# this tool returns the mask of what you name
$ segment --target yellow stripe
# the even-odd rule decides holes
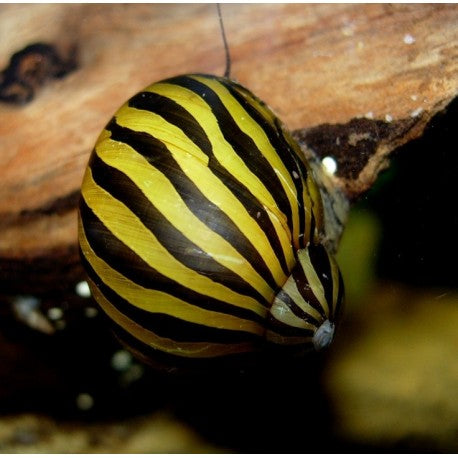
[[[312,204],[310,208],[312,209],[315,219],[316,226],[315,231],[316,238],[322,235],[324,231],[324,214],[323,205],[320,192],[314,180],[312,172],[308,166],[307,188]]]
[[[290,269],[294,264],[294,255],[291,249],[291,235],[285,215],[278,208],[274,199],[262,182],[246,165],[225,139],[221,131],[216,118],[212,112],[210,106],[196,94],[188,89],[165,83],[158,83],[151,86],[147,90],[169,98],[187,110],[200,124],[211,144],[213,152],[219,163],[232,175],[238,180],[246,185],[267,211],[280,241],[285,257]]]
[[[307,188],[304,184],[303,191],[304,214],[305,222],[305,228],[303,241],[304,245],[302,246],[307,246],[312,239],[313,235],[311,233],[312,209],[312,205],[309,193]]]
[[[292,177],[290,173],[276,151],[271,144],[265,132],[259,125],[244,109],[239,103],[222,84],[215,80],[197,76],[192,76],[192,78],[208,86],[217,94],[221,101],[229,112],[234,121],[243,132],[251,138],[263,156],[269,163],[281,183],[290,204],[292,210],[294,233],[294,240],[298,240],[299,228],[299,217],[297,201],[297,190]],[[221,155],[218,159],[225,167],[224,161],[226,156]]]
[[[172,225],[204,252],[208,254],[221,264],[237,274],[258,291],[270,303],[273,298],[273,292],[264,280],[244,257],[233,248],[231,244],[218,234],[210,229],[193,214],[189,209],[177,191],[163,173],[158,170],[132,148],[130,146],[107,138],[96,146],[97,155],[107,164],[123,172],[133,181],[146,197]],[[255,299],[240,296],[235,300],[239,303],[252,304],[253,309],[262,316],[263,308]]]
[[[284,290],[291,298],[302,310],[316,319],[320,322],[322,321],[322,317],[318,311],[307,302],[306,302],[304,298],[298,290],[296,282],[292,276],[290,276],[285,284],[283,288]],[[312,286],[312,290],[315,294],[315,292]],[[300,250],[299,253],[302,251],[306,250]]]
[[[278,286],[282,286],[286,277],[265,233],[240,202],[224,184],[220,179],[216,177],[206,165],[207,155],[204,160],[196,160],[197,155],[196,150],[202,154],[192,141],[186,137],[182,131],[178,132],[174,131],[173,136],[169,134],[175,127],[156,114],[144,111],[142,117],[138,116],[139,110],[125,106],[118,111],[116,118],[119,125],[132,129],[149,133],[166,145],[173,157],[187,176],[204,195],[208,199],[221,209],[248,238],[261,256],[270,270]]]
[[[270,312],[274,318],[283,323],[289,326],[304,329],[309,329],[313,331],[317,330],[316,326],[315,326],[296,316],[291,310],[286,303],[284,303],[280,298],[276,297],[272,306]]]
[[[131,335],[147,345],[158,350],[179,356],[194,358],[200,358],[213,357],[245,352],[253,351],[253,345],[248,343],[232,344],[197,342],[176,342],[171,339],[160,336],[144,328],[117,310],[103,295],[93,282],[89,280],[92,293],[97,302],[109,317]]]
[[[259,303],[235,292],[223,285],[215,282],[180,263],[163,247],[157,239],[143,224],[140,219],[123,204],[115,199],[108,193],[96,184],[93,180],[90,168],[88,166],[82,188],[82,194],[87,204],[113,235],[124,243],[150,266],[162,274],[199,293],[254,311],[262,316],[265,312]]]
[[[130,107],[126,103],[116,112],[115,117],[118,124],[138,132],[147,132],[163,142],[174,153],[193,158],[198,160],[202,166],[208,166],[208,156],[201,151],[188,137],[183,134],[182,130],[173,124],[167,122],[160,116],[151,112]]]
[[[293,137],[289,131],[280,120],[278,120],[281,128],[283,136],[287,143],[289,144],[292,149],[296,154],[297,159],[300,160],[307,170],[308,174],[310,171],[310,167],[306,159],[304,154],[299,145]]]
[[[257,175],[251,172],[244,162],[235,152],[231,144],[227,142],[222,133],[217,120],[207,102],[189,89],[171,84],[163,83],[157,83],[146,89],[149,91],[166,97],[180,105],[196,119],[206,134],[211,144],[213,153],[220,164],[241,182],[245,184],[264,206],[277,213],[278,218],[281,220],[284,227],[279,236],[284,236],[285,227],[289,233],[287,226],[285,216],[279,211],[274,199]]]
[[[262,326],[258,323],[231,315],[202,309],[164,292],[145,288],[133,282],[112,268],[103,260],[97,256],[88,243],[82,224],[80,223],[79,229],[80,239],[80,245],[84,255],[96,273],[104,283],[132,305],[141,309],[153,313],[161,313],[190,322],[222,329],[248,332],[258,335],[262,335],[264,331]]]
[[[169,98],[181,106],[197,120],[207,136],[211,144],[213,153],[220,164],[232,175],[238,180],[246,185],[267,211],[278,236],[290,270],[295,262],[294,255],[291,249],[291,234],[285,215],[279,209],[273,197],[256,174],[251,171],[226,140],[223,135],[215,117],[206,101],[190,90],[176,85],[164,83],[157,83],[147,88],[147,90]],[[270,144],[264,132],[259,127],[240,106],[236,100],[226,91],[230,100],[239,109],[237,113],[229,112],[234,116],[244,116],[245,120],[254,131],[248,130],[246,134],[255,133],[256,126],[264,137],[265,147],[270,146],[271,155],[277,158],[274,169],[278,175],[288,175],[287,170]],[[294,214],[294,208],[297,214],[297,201],[294,193],[294,198],[290,199]],[[207,83],[216,81],[203,78],[193,77],[198,80]],[[237,118],[233,119],[246,132],[246,126],[240,125]],[[295,190],[285,190],[288,196]],[[224,88],[218,83],[219,87]]]
[[[296,154],[296,156],[303,164],[307,171],[307,175],[306,184],[304,185],[311,200],[312,205],[305,207],[314,212],[316,226],[315,230],[315,234],[311,234],[310,237],[313,237],[318,242],[318,234],[322,234],[324,230],[323,206],[320,192],[313,176],[313,172],[302,151],[299,145],[293,138],[288,130],[284,128],[282,124],[281,125],[283,134],[286,140]]]
[[[277,120],[281,128],[285,139],[295,153],[298,160],[300,160],[307,170],[307,178],[305,186],[314,206],[306,207],[309,211],[312,207],[315,218],[316,225],[315,236],[318,233],[322,233],[324,229],[323,208],[320,192],[314,180],[312,170],[305,157],[303,152],[298,144],[291,135],[289,131],[284,126],[282,122],[275,115],[271,109],[266,107],[264,103],[257,98],[250,92],[238,84],[234,84],[234,89],[238,92],[254,106],[261,114],[264,117],[268,120],[272,127],[277,128],[274,121]],[[313,237],[314,233],[310,236]]]
[[[277,127],[274,120],[278,120],[281,125],[281,122],[270,107],[269,107],[252,93],[244,87],[236,83],[233,83],[233,87],[241,96],[247,100],[249,104],[253,106],[260,114],[264,118],[265,118],[272,128],[276,130]]]
[[[305,274],[313,293],[316,297],[322,306],[326,316],[329,317],[330,313],[328,304],[325,298],[324,289],[322,284],[311,262],[308,249],[300,249],[298,253],[299,260],[303,268]]]

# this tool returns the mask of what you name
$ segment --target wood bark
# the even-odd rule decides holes
[[[192,72],[223,74],[225,60],[215,5],[167,4],[143,5],[74,5],[38,4],[34,5],[1,5],[0,10],[0,68],[6,68],[12,55],[33,42],[53,44],[64,57],[77,50],[77,69],[62,79],[48,81],[36,90],[32,101],[22,106],[0,104],[0,159],[2,182],[0,193],[0,289],[4,292],[45,291],[51,288],[66,288],[82,275],[77,249],[76,210],[82,174],[98,134],[114,112],[126,99],[152,82],[173,75]],[[396,147],[420,135],[429,119],[456,96],[458,86],[456,25],[458,20],[458,7],[454,5],[403,5],[257,4],[245,5],[225,4],[222,9],[232,60],[232,76],[268,103],[291,130],[327,184],[332,206],[337,199],[339,207],[368,189],[387,163],[387,157]],[[322,173],[320,158],[332,156],[337,161],[337,171],[332,177]]]
[[[225,58],[215,5],[114,5],[39,4],[33,5],[0,5],[0,69],[6,69],[15,53],[34,43],[49,43],[64,60],[76,57],[77,68],[62,79],[46,78],[34,89],[32,101],[19,106],[0,102],[0,424],[0,452],[202,452],[227,450],[211,442],[225,433],[235,451],[248,433],[256,446],[276,436],[295,439],[304,452],[328,443],[316,432],[329,430],[319,401],[313,415],[287,434],[290,410],[306,411],[320,396],[319,386],[325,386],[338,419],[333,434],[376,452],[394,446],[406,438],[426,437],[433,451],[456,451],[457,410],[452,395],[457,381],[456,348],[456,297],[422,291],[408,315],[404,307],[411,293],[385,284],[357,314],[347,315],[348,337],[337,342],[335,355],[325,360],[323,381],[316,366],[298,378],[273,377],[278,383],[251,382],[252,393],[264,393],[262,407],[255,415],[252,408],[256,398],[227,382],[215,388],[232,395],[226,403],[204,391],[166,389],[169,381],[157,385],[156,375],[143,375],[144,384],[124,386],[127,374],[110,368],[110,357],[120,348],[109,339],[107,327],[94,316],[93,303],[74,294],[74,283],[83,277],[77,250],[76,211],[82,174],[98,134],[121,103],[150,83],[179,73],[200,72],[223,75]],[[458,93],[457,5],[223,4],[222,9],[232,60],[232,76],[268,103],[291,130],[313,166],[322,187],[330,229],[330,243],[337,243],[350,204],[369,189],[397,147],[421,135],[431,118],[450,103]],[[82,391],[96,388],[95,409],[104,402],[120,415],[109,421],[87,421],[83,411],[79,420],[63,421],[52,409],[73,399]],[[19,317],[20,304],[31,298],[6,297],[2,293],[37,293],[40,305]],[[290,386],[292,405],[271,397],[273,387]],[[334,175],[324,171],[321,160],[330,155],[338,165]],[[213,432],[204,439],[193,429],[197,419]],[[123,418],[123,411],[144,403],[142,415]],[[149,408],[145,392],[168,405]],[[193,422],[174,416],[178,405]],[[64,312],[62,319],[51,319],[56,308]],[[294,397],[295,393],[313,393],[313,397]],[[414,443],[411,450],[420,451],[421,445]]]

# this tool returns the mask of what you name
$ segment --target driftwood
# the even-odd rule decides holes
[[[0,19],[3,37],[0,43],[0,68],[6,68],[11,56],[28,45],[38,42],[52,44],[63,57],[77,53],[77,69],[61,80],[45,80],[44,87],[36,89],[33,100],[19,107],[4,103],[0,105],[0,157],[2,184],[0,191],[0,289],[7,292],[40,291],[59,286],[64,288],[81,276],[76,240],[76,208],[81,178],[91,149],[99,132],[119,105],[147,84],[168,76],[189,72],[224,73],[224,55],[215,5],[44,5],[2,5]],[[228,5],[222,7],[232,58],[232,75],[270,105],[292,131],[310,158],[333,157],[337,163],[337,172],[327,180],[332,195],[337,190],[341,200],[354,199],[371,186],[380,170],[387,166],[387,156],[398,146],[420,135],[428,120],[456,96],[458,85],[456,28],[458,7],[454,5]]]
[[[126,382],[127,373],[110,368],[110,356],[119,349],[89,301],[74,294],[74,283],[83,277],[77,250],[76,209],[82,175],[97,135],[120,104],[149,83],[176,74],[194,72],[224,74],[224,53],[215,5],[113,5],[0,5],[0,70],[9,68],[11,57],[33,43],[50,44],[58,57],[44,62],[38,55],[21,70],[27,77],[14,87],[10,84],[12,72],[0,76],[0,94],[13,94],[19,103],[0,102],[0,414],[10,413],[0,418],[0,452],[177,452],[247,450],[240,445],[251,434],[251,451],[264,451],[267,438],[272,451],[323,451],[323,444],[328,444],[329,408],[322,401],[322,385],[328,390],[343,426],[335,425],[336,435],[348,436],[382,450],[403,438],[425,433],[433,441],[444,417],[448,421],[432,451],[456,450],[456,406],[447,404],[456,384],[456,346],[452,336],[456,327],[455,296],[434,311],[448,326],[429,322],[429,303],[420,306],[418,314],[405,315],[401,307],[410,291],[393,294],[386,287],[377,292],[378,300],[351,316],[352,326],[332,358],[311,365],[301,376],[287,379],[291,392],[314,392],[313,398],[297,397],[291,407],[271,397],[272,390],[264,378],[234,385],[230,379],[216,388],[230,395],[216,402],[199,383],[176,390],[146,371],[140,382]],[[314,167],[326,200],[330,237],[336,244],[350,205],[371,187],[380,171],[389,165],[389,155],[403,144],[421,135],[430,118],[448,106],[458,93],[457,38],[458,9],[457,5],[223,4],[222,9],[232,60],[232,76],[268,103],[291,130]],[[86,389],[99,389],[95,399],[95,423],[63,404]],[[435,398],[401,385],[413,373],[422,375],[427,367],[428,387],[442,379]],[[382,355],[397,354],[396,342],[406,342],[390,386],[373,383],[392,373],[393,363]],[[311,401],[316,415],[292,429],[286,420],[289,411],[309,411]],[[42,302],[22,319],[35,329],[26,328],[11,312],[36,300]],[[333,175],[322,168],[324,157],[334,158],[337,168]],[[245,392],[247,386],[269,402],[267,414],[265,403]],[[281,374],[273,373],[273,386],[286,386]],[[160,397],[159,406],[150,406],[144,394]],[[124,420],[131,408],[140,405],[139,416]],[[38,299],[4,296],[36,292]],[[81,421],[60,421],[67,410]],[[204,439],[193,429],[198,423],[208,433]],[[427,399],[421,415],[416,411],[418,399]],[[329,451],[342,451],[338,442],[327,445]],[[376,422],[367,422],[368,412],[375,409]],[[104,422],[105,409],[112,413],[114,418]],[[305,428],[309,434],[306,445],[302,442]],[[325,363],[324,384],[319,378]]]

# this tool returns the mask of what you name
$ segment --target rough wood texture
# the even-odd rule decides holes
[[[64,79],[49,81],[28,105],[19,107],[2,104],[0,110],[0,165],[2,172],[0,195],[0,288],[5,291],[37,290],[65,286],[81,275],[76,244],[76,205],[79,187],[88,156],[99,132],[119,105],[147,84],[164,77],[187,72],[223,73],[224,57],[215,5],[166,4],[144,5],[1,5],[0,10],[0,69],[7,66],[12,54],[37,41],[54,44],[64,54],[77,45],[79,68]],[[299,5],[228,5],[222,7],[232,58],[232,75],[270,105],[306,148],[313,147],[307,154],[320,158],[333,154],[339,166],[330,186],[353,199],[369,187],[386,163],[386,157],[397,146],[420,134],[432,115],[447,105],[456,94],[458,85],[456,28],[458,9],[457,5]],[[336,151],[335,143],[344,144]],[[327,124],[342,124],[336,128]]]

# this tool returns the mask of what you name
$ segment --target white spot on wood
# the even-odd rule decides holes
[[[418,116],[423,112],[423,108],[421,107],[420,107],[416,109],[411,112],[410,115],[413,119],[414,118]]]
[[[372,138],[370,133],[369,132],[366,132],[362,133],[351,133],[348,137],[348,144],[351,146],[356,146],[360,141],[367,140],[371,140]]]
[[[403,38],[404,43],[409,45],[414,43],[416,41],[414,37],[410,34],[405,34]]]
[[[86,281],[82,281],[78,283],[77,283],[75,287],[75,290],[77,294],[81,297],[87,298],[91,297],[91,294],[89,286],[87,282]]]
[[[323,161],[322,162],[323,166],[328,173],[332,175],[335,174],[335,173],[337,169],[337,164],[336,160],[332,157],[331,156],[327,156],[321,160]]]
[[[372,111],[367,112],[364,116],[364,117],[368,119],[373,119],[374,117],[374,115]]]
[[[410,96],[411,100],[416,101],[418,98],[418,96],[414,94]]]
[[[385,121],[389,123],[392,122],[393,118],[390,114],[386,114],[385,117]]]
[[[350,24],[349,25],[343,26],[341,29],[342,34],[345,36],[349,37],[353,36],[355,31],[354,29],[354,25]]]

